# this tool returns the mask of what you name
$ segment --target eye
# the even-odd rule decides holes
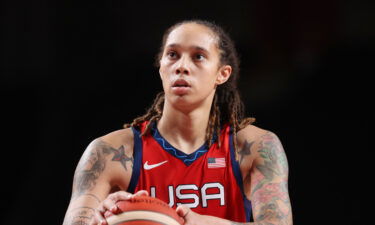
[[[194,57],[195,60],[201,61],[206,58],[205,57],[203,54],[196,54]]]
[[[168,57],[173,59],[177,57],[177,53],[174,51],[169,51],[169,53],[168,51],[166,55],[168,56]]]

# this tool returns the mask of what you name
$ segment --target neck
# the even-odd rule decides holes
[[[159,131],[164,138],[171,144],[178,149],[188,154],[192,153],[194,151],[204,144],[205,140],[206,131],[208,123],[212,101],[204,107],[199,107],[195,109],[187,111],[183,111],[179,110],[174,107],[166,100],[163,109],[163,114],[157,125]]]

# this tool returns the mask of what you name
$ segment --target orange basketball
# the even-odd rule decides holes
[[[183,225],[184,221],[176,212],[173,208],[169,207],[169,205],[159,199],[147,196],[135,196],[133,199],[125,201],[119,201],[116,203],[120,211],[116,216],[108,211],[105,214],[107,221],[109,225]]]

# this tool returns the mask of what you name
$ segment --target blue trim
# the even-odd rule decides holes
[[[233,143],[233,132],[231,127],[230,132],[230,139],[229,137],[230,145],[230,150],[232,167],[234,176],[235,176],[237,183],[241,190],[244,204],[244,208],[246,217],[246,222],[251,222],[253,221],[252,208],[251,203],[247,198],[244,192],[243,182],[242,179],[242,175],[241,173],[239,164],[235,156],[235,151]]]
[[[133,127],[132,128],[134,139],[133,158],[134,158],[133,167],[131,178],[127,191],[127,192],[132,193],[134,193],[135,189],[139,179],[142,162],[142,140],[140,134],[140,132]]]
[[[157,142],[159,143],[162,148],[172,155],[181,160],[184,164],[188,166],[190,165],[197,159],[208,151],[207,144],[208,143],[205,143],[199,148],[191,154],[187,154],[179,150],[171,145],[167,140],[163,138],[157,128],[156,124],[155,122],[152,126],[152,135]]]

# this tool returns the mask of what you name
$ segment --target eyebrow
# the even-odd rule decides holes
[[[204,48],[199,46],[194,45],[188,48],[197,50],[202,51],[208,54],[209,52],[208,50]],[[181,48],[181,45],[177,44],[169,44],[169,45],[165,47],[169,48]]]

